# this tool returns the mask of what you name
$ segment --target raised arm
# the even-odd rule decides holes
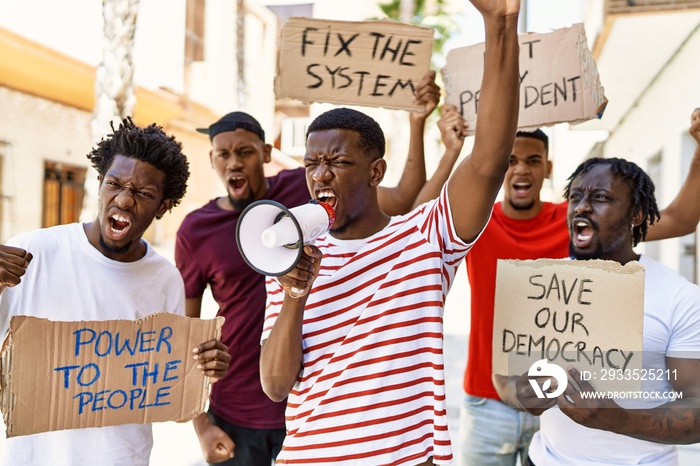
[[[476,238],[488,220],[496,196],[506,173],[516,131],[519,106],[519,50],[517,28],[520,0],[470,0],[484,18],[486,39],[485,44],[484,69],[480,93],[480,100],[473,151],[457,168],[448,181],[448,191],[456,232],[463,241],[470,242]]]
[[[700,181],[700,108],[696,108],[691,115],[691,121],[689,132],[696,142],[696,148],[687,177],[673,201],[662,211],[660,220],[649,227],[646,237],[646,241],[658,240],[682,236],[694,232],[700,220]]]
[[[428,71],[417,85],[414,97],[416,103],[426,105],[423,112],[410,112],[409,116],[410,124],[410,135],[408,155],[401,178],[396,187],[378,187],[378,200],[381,208],[387,215],[401,215],[410,211],[419,192],[426,182],[425,158],[424,153],[424,139],[425,121],[436,106],[440,97],[440,90],[435,81],[435,71]]]
[[[441,107],[440,111],[441,117],[437,124],[441,134],[441,138],[445,148],[444,153],[435,172],[425,184],[414,201],[414,208],[430,200],[437,198],[444,184],[449,177],[462,149],[466,135],[467,125],[456,106],[447,104]]]

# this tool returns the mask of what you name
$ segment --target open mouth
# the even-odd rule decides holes
[[[107,233],[110,238],[116,241],[123,239],[127,234],[130,228],[132,223],[130,219],[122,215],[114,213],[108,217],[108,223]]]
[[[237,196],[244,194],[247,183],[247,179],[243,176],[237,175],[230,178],[228,182],[232,195]]]
[[[334,209],[336,208],[337,198],[333,191],[329,189],[325,188],[316,191],[316,198],[320,201],[328,204]]]
[[[584,220],[576,219],[573,221],[572,234],[572,239],[575,246],[579,248],[584,248],[588,246],[591,242],[593,237],[594,230],[590,222]]]
[[[523,197],[527,196],[530,191],[531,186],[532,187],[531,183],[523,182],[517,182],[512,185],[513,189],[514,192],[517,197]]]

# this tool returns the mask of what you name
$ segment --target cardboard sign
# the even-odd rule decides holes
[[[291,18],[282,28],[275,88],[277,98],[292,98],[307,102],[323,102],[421,111],[423,107],[413,103],[413,91],[425,72],[429,70],[433,39],[433,30],[389,20],[358,22],[336,21],[300,18]]]
[[[599,80],[596,64],[588,48],[583,24],[577,24],[569,28],[560,29],[546,34],[523,34],[519,35],[520,53],[520,105],[518,125],[519,129],[531,129],[563,122],[578,123],[594,118],[601,118],[607,101]],[[456,49],[448,53],[443,74],[447,94],[446,103],[455,105],[469,124],[468,132],[473,135],[476,127],[481,83],[484,64],[484,43]]]
[[[570,366],[590,375],[589,381],[597,390],[638,391],[641,387],[641,380],[626,380],[625,374],[642,368],[642,345],[644,290],[644,267],[635,261],[623,266],[616,262],[599,260],[589,261],[543,259],[534,261],[498,260],[492,347],[493,353],[492,369],[494,373],[504,375],[523,375],[536,361],[545,359],[565,369]]]
[[[8,437],[58,430],[136,423],[141,424],[166,421],[186,421],[202,413],[209,395],[209,381],[197,366],[191,350],[203,342],[219,338],[224,319],[220,317],[209,320],[194,319],[160,312],[135,321],[126,320],[61,322],[25,316],[13,317],[10,323],[10,333],[2,354],[2,410]]]

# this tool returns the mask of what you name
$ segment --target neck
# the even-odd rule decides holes
[[[342,240],[364,239],[370,237],[380,231],[388,225],[390,217],[377,207],[376,209],[369,209],[362,212],[360,218],[350,219],[346,220],[345,225],[341,225],[337,228],[331,231],[331,235],[335,238]]]
[[[618,262],[622,265],[626,265],[629,262],[634,261],[638,261],[640,256],[640,255],[636,253],[632,250],[631,250],[623,254],[619,257],[615,258],[610,258],[610,260],[614,260]]]
[[[502,210],[506,217],[517,220],[528,220],[534,218],[542,211],[544,203],[540,200],[535,201],[531,206],[525,209],[519,209],[514,207],[509,200],[505,199],[501,203]]]
[[[121,262],[134,262],[144,257],[147,251],[145,242],[139,237],[132,240],[123,250],[120,248],[111,248],[105,243],[101,233],[101,223],[96,219],[95,221],[83,224],[83,228],[89,243],[104,256],[110,259]]]

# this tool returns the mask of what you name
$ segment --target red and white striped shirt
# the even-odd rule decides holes
[[[314,283],[304,311],[303,336],[303,368],[288,399],[286,414],[287,435],[276,464],[414,465],[424,462],[431,456],[436,464],[446,464],[453,460],[446,415],[443,355],[443,320],[444,302],[458,266],[470,247],[459,239],[455,232],[448,203],[447,190],[443,188],[440,197],[403,216],[393,218],[383,230],[368,238],[357,240],[338,240],[328,235],[317,240],[316,245],[323,252],[320,273]],[[281,310],[283,291],[276,279],[267,278],[268,300],[262,340],[266,339]]]

